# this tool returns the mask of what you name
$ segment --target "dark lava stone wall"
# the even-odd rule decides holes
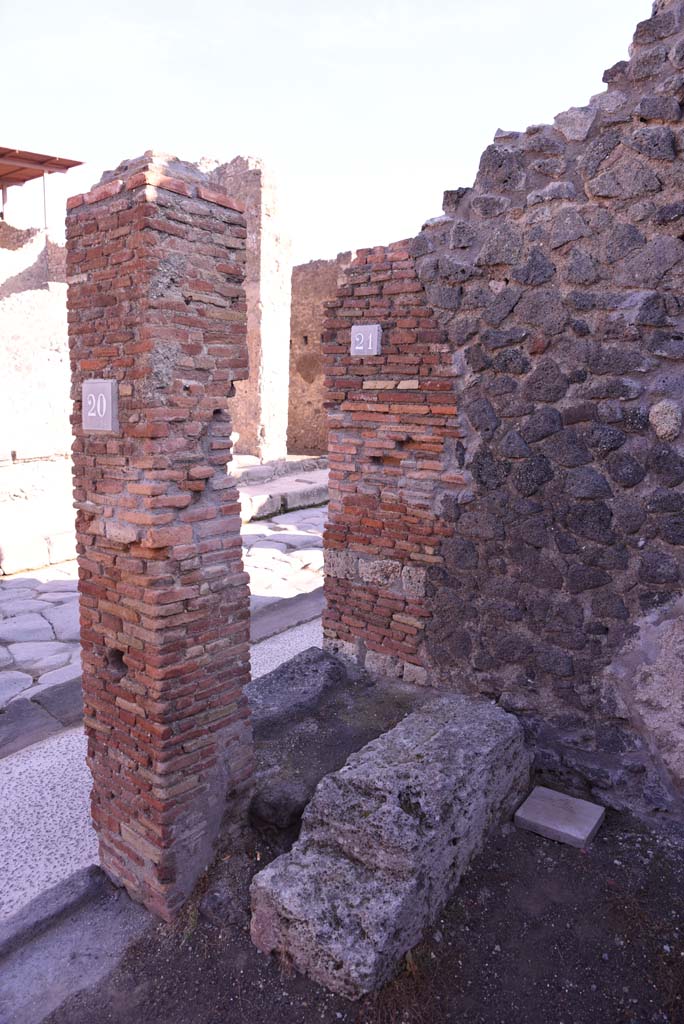
[[[609,681],[608,667],[648,620],[681,594],[684,565],[684,447],[681,434],[684,345],[684,200],[682,103],[684,99],[684,3],[657,3],[653,17],[637,26],[630,58],[605,72],[606,90],[587,105],[558,115],[553,126],[534,126],[521,133],[499,133],[482,157],[474,187],[445,193],[444,215],[427,223],[410,248],[429,303],[450,344],[461,436],[459,459],[465,481],[457,494],[444,496],[435,473],[435,502],[445,527],[438,560],[428,570],[429,620],[422,634],[421,660],[432,683],[487,695],[521,716],[537,749],[539,770],[576,787],[588,784],[593,796],[646,813],[681,810],[682,779],[666,767],[656,736]]]

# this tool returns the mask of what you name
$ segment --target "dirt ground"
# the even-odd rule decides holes
[[[397,980],[357,1004],[336,997],[256,951],[248,938],[246,909],[215,907],[213,916],[222,926],[210,922],[194,903],[175,926],[155,926],[129,951],[116,971],[94,989],[78,994],[46,1019],[53,1024],[328,1024],[579,1024],[684,1024],[684,835],[653,833],[640,824],[613,814],[588,850],[580,851],[504,826],[477,860],[423,943],[408,955]],[[227,859],[214,877],[212,892],[239,870],[245,895],[249,864]],[[270,855],[265,845],[250,858],[257,869]]]

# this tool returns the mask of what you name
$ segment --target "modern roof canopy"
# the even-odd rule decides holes
[[[0,186],[3,190],[12,185],[22,185],[31,180],[42,177],[45,173],[64,172],[76,166],[80,166],[83,162],[13,149],[0,148]]]

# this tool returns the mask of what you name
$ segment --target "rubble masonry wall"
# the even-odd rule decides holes
[[[637,28],[630,58],[605,72],[606,91],[545,125],[519,133],[500,132],[483,155],[474,187],[445,193],[444,215],[428,222],[411,244],[360,252],[330,309],[324,345],[330,413],[331,517],[326,539],[326,644],[375,671],[487,696],[520,716],[536,749],[538,770],[614,805],[646,813],[682,811],[684,722],[671,722],[673,682],[667,672],[628,670],[650,661],[643,643],[664,616],[668,620],[670,665],[681,627],[668,611],[681,593],[684,563],[684,447],[681,436],[684,345],[684,194],[682,174],[684,75],[684,4],[668,0]],[[349,357],[350,325],[363,322],[383,324],[382,356],[362,359]]]

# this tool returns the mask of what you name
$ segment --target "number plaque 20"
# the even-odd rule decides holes
[[[118,399],[117,382],[113,380],[101,380],[91,379],[83,382],[82,389],[82,427],[87,432],[113,432],[118,431]]]

